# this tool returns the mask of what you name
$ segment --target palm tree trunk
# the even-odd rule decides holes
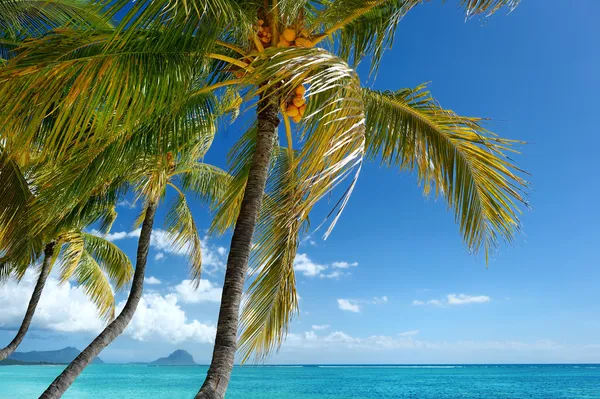
[[[151,201],[146,208],[145,217],[142,227],[138,243],[136,263],[135,271],[129,296],[123,310],[62,372],[52,383],[39,398],[50,399],[60,398],[88,364],[107,346],[123,332],[131,320],[134,314],[142,295],[146,263],[149,250],[151,236],[155,213],[157,206],[157,201]]]
[[[204,383],[195,399],[222,399],[227,389],[233,367],[237,343],[238,322],[240,303],[247,271],[252,239],[266,184],[270,160],[279,122],[277,105],[272,97],[260,100],[257,106],[258,113],[257,117],[258,125],[256,145],[241,206],[232,237],[222,295],[214,349],[211,364]]]
[[[44,257],[39,276],[32,295],[28,305],[28,307],[20,327],[14,339],[4,348],[0,350],[0,360],[4,360],[14,352],[23,340],[27,332],[30,325],[47,279],[52,267],[52,259],[54,254],[55,242],[49,242],[44,249]]]

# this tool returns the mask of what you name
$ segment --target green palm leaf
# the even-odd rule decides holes
[[[165,219],[165,223],[167,230],[170,234],[172,245],[176,251],[184,249],[189,257],[191,275],[196,284],[199,284],[201,275],[202,257],[201,240],[191,211],[187,203],[185,196],[181,192],[172,202],[170,206]]]
[[[367,156],[372,159],[380,157],[385,165],[397,165],[403,169],[416,170],[427,194],[432,184],[446,199],[448,206],[454,209],[461,233],[470,250],[475,251],[484,246],[487,257],[490,250],[496,247],[501,237],[511,242],[519,226],[517,203],[526,203],[522,190],[528,183],[516,174],[520,171],[505,154],[514,151],[514,146],[520,142],[499,138],[481,126],[482,119],[463,117],[440,107],[425,89],[424,85],[413,90],[407,89],[396,92],[378,92],[363,88],[364,101],[367,107]]]
[[[295,276],[293,266],[299,242],[299,236],[307,224],[306,215],[299,214],[297,205],[299,190],[290,190],[290,187],[300,187],[296,174],[291,168],[291,164],[285,149],[281,149],[275,157],[273,166],[270,173],[267,190],[268,194],[264,198],[259,220],[255,234],[255,243],[251,257],[251,264],[256,277],[247,290],[240,322],[239,348],[244,363],[253,354],[257,360],[263,360],[273,351],[278,349],[286,337],[291,319],[298,311],[298,296],[296,291]]]
[[[103,272],[100,266],[92,256],[87,251],[83,251],[82,255],[77,267],[74,272],[73,276],[77,285],[82,287],[89,298],[96,306],[101,317],[107,321],[114,319],[115,305],[114,294],[108,278]]]
[[[126,287],[130,282],[133,276],[134,270],[128,257],[113,243],[101,237],[87,233],[82,233],[85,251],[96,261],[100,268],[108,277],[110,281],[118,291]]]

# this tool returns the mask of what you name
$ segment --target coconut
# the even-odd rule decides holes
[[[258,25],[262,26],[264,23],[264,21],[260,19],[257,21]]]
[[[295,115],[297,116],[292,117],[292,119],[295,123],[299,123],[301,121],[302,117],[299,115]]]
[[[295,39],[295,44],[300,47],[302,47],[309,48],[314,47],[314,43],[309,40],[305,38],[300,38],[302,37]]]
[[[270,41],[268,37],[264,36],[260,38],[261,42],[265,43],[269,43]]]
[[[299,112],[300,116],[304,116],[307,105],[305,104],[304,104],[300,107],[299,108]]]
[[[295,106],[299,108],[299,107],[303,106],[306,102],[305,98],[301,96],[296,96],[292,101]]]
[[[296,94],[301,96],[305,94],[306,90],[306,89],[302,84],[295,89],[295,92]]]
[[[292,105],[289,105],[286,110],[286,114],[290,117],[292,117],[299,116],[299,110],[296,106]]]
[[[283,35],[287,41],[292,42],[296,39],[296,34],[295,30],[289,28],[284,30]]]
[[[277,47],[289,47],[290,45],[290,43],[284,40],[281,40],[281,38],[277,45]]]

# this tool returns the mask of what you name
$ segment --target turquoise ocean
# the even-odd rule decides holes
[[[235,367],[227,399],[394,399],[402,398],[431,399],[470,398],[500,399],[517,398],[540,399],[600,399],[600,365],[467,365],[445,366],[279,366]],[[207,370],[207,366],[187,367],[153,367],[141,365],[93,365],[88,367],[63,398],[160,399],[192,398],[201,384]],[[1,366],[0,371],[0,399],[37,398],[48,384],[59,374],[63,366]]]

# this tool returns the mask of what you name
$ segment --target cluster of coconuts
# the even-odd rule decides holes
[[[267,44],[271,42],[272,35],[271,33],[271,29],[268,25],[267,27],[264,23],[264,20],[260,19],[257,21],[258,29],[257,27],[257,32],[259,39],[263,44]]]
[[[282,33],[279,38],[278,47],[288,47],[292,46],[303,47],[307,48],[314,47],[314,43],[308,38],[309,36],[308,32],[303,29],[298,35],[295,29],[287,28]]]
[[[300,122],[300,121],[304,115],[306,108],[306,99],[304,96],[306,90],[304,86],[300,84],[293,92],[291,96],[286,103],[286,115],[290,117],[296,123]]]

